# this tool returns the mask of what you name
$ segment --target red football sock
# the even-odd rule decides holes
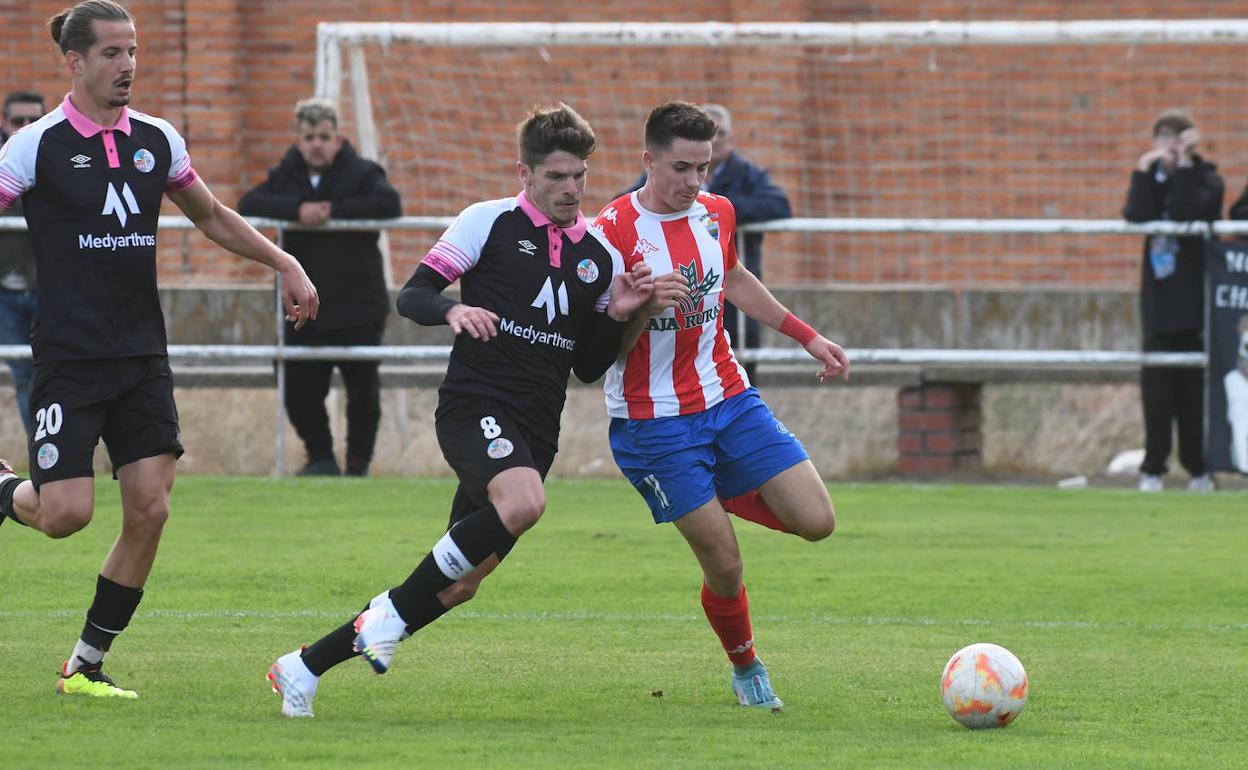
[[[736,598],[726,598],[714,593],[704,584],[702,588],[701,599],[703,607],[711,626],[719,638],[732,663],[739,666],[746,666],[753,662],[756,656],[748,607],[748,599],[744,585]]]
[[[722,499],[721,504],[725,510],[741,518],[778,531],[789,532],[784,525],[770,508],[757,490],[752,490],[744,494],[730,498]]]

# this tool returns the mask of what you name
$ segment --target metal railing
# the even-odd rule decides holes
[[[798,218],[741,226],[744,232],[877,232],[991,234],[1164,234],[1201,237],[1248,234],[1248,221],[1129,223],[1117,220],[922,219]],[[172,360],[195,361],[266,362],[275,364],[277,399],[275,427],[276,475],[285,475],[284,366],[276,365],[286,361],[329,360],[364,360],[439,363],[447,361],[452,346],[366,346],[312,347],[286,346],[283,341],[284,316],[279,285],[275,282],[275,340],[273,345],[168,345],[168,354]],[[1207,365],[1205,353],[1178,353],[1064,350],[918,349],[859,348],[846,350],[852,362],[859,364],[927,366],[1086,367],[1174,366],[1199,368]],[[282,220],[248,217],[248,221],[257,228],[277,230],[279,241],[283,232],[293,230],[410,230],[443,231],[455,217],[406,217],[384,220],[331,221],[314,227]],[[737,356],[743,362],[798,364],[811,361],[804,350],[793,348],[759,348],[738,351]],[[159,228],[184,230],[196,227],[186,217],[159,216]],[[0,358],[31,358],[29,345],[0,345]],[[0,217],[0,230],[25,230],[27,225],[22,217]]]

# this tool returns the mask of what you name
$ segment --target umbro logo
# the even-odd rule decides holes
[[[101,214],[105,216],[112,214],[116,215],[122,227],[125,227],[128,218],[127,209],[129,214],[139,214],[140,210],[135,197],[128,184],[123,184],[120,196],[111,181],[107,186],[106,199]]]
[[[90,157],[83,154],[77,154],[69,159],[73,165],[74,168],[91,168],[90,163],[92,159]]]
[[[517,241],[521,252],[529,256],[534,256],[537,246],[527,239]]]

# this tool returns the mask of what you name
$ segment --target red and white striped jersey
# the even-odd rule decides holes
[[[625,257],[625,270],[644,259],[655,276],[678,271],[689,280],[690,296],[678,305],[650,318],[635,347],[607,373],[604,385],[609,416],[638,419],[699,413],[750,387],[744,370],[736,360],[722,322],[724,277],[737,264],[735,211],[726,197],[702,192],[688,210],[662,216],[642,208],[635,192],[616,199],[599,214],[596,222],[612,245]]]

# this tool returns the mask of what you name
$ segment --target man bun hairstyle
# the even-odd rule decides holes
[[[588,122],[567,104],[560,102],[551,106],[535,107],[517,129],[518,142],[521,162],[531,169],[543,162],[552,152],[563,150],[586,161],[596,149],[596,136]]]
[[[694,104],[686,102],[669,102],[653,109],[645,123],[645,146],[651,150],[664,150],[670,147],[675,138],[680,138],[692,141],[712,141],[717,131],[716,123],[706,112]]]
[[[74,51],[84,55],[97,39],[94,28],[94,21],[134,21],[124,7],[110,0],[84,0],[71,7],[63,9],[47,21],[52,38],[59,46],[63,54]]]

